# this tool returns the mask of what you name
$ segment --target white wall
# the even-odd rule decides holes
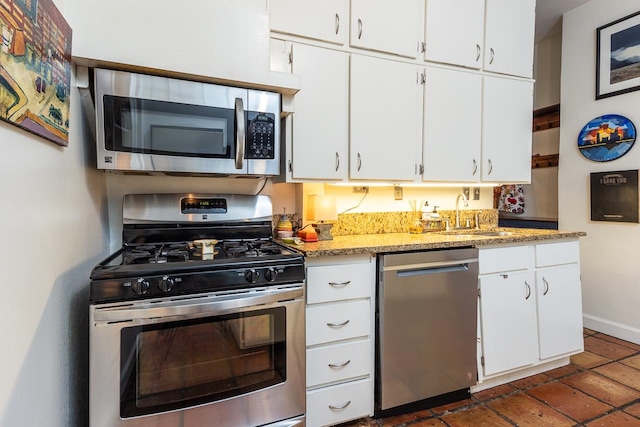
[[[590,221],[589,177],[591,172],[600,172],[640,168],[640,148],[635,147],[623,157],[612,162],[600,163],[589,161],[577,151],[577,137],[582,127],[592,119],[607,113],[623,114],[638,126],[640,122],[640,91],[595,101],[595,32],[598,27],[638,11],[638,0],[593,0],[565,14],[563,24],[560,156],[559,181],[559,228],[586,231],[588,236],[581,239],[581,259],[583,294],[583,308],[586,326],[640,344],[640,317],[637,312],[640,305],[640,293],[638,289],[640,273],[637,267],[640,242],[640,224],[594,222]]]
[[[0,158],[0,224],[2,239],[0,254],[2,277],[2,296],[0,303],[0,425],[4,427],[73,427],[86,425],[87,412],[87,338],[88,280],[91,269],[107,251],[106,208],[104,197],[104,176],[88,166],[92,152],[85,143],[86,132],[77,90],[71,92],[70,135],[68,147],[64,148],[21,130],[5,122],[0,122],[0,146],[3,154]]]
[[[535,45],[534,70],[534,109],[560,104],[561,49],[562,45],[562,34],[557,32]],[[558,195],[557,191],[558,167],[534,168],[531,173],[531,184],[524,185],[525,210],[523,214],[500,213],[501,218],[522,219],[556,220],[558,216]],[[534,132],[532,140],[532,154],[546,155],[558,153],[559,139],[560,132],[558,128],[554,128]]]

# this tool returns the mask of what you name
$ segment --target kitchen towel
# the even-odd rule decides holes
[[[503,185],[501,188],[501,192],[498,205],[498,210],[501,211],[517,214],[522,214],[525,212],[524,187],[522,184],[517,184],[513,185]]]

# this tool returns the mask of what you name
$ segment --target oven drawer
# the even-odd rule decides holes
[[[324,384],[370,375],[372,370],[372,348],[371,339],[361,341],[352,343],[332,345],[308,350],[306,354],[307,387],[312,387]]]
[[[307,346],[360,337],[369,337],[371,333],[370,299],[331,304],[312,306],[307,307],[306,314],[306,340]]]
[[[312,426],[326,426],[333,425],[358,418],[371,415],[373,406],[372,397],[371,379],[365,379],[329,387],[307,392],[307,425]]]
[[[313,266],[307,268],[307,303],[311,304],[334,301],[362,298],[370,298],[372,292],[371,285],[374,281],[373,263],[356,263],[354,264],[349,264],[322,266]]]

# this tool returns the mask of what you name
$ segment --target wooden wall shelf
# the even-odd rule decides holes
[[[551,106],[538,109],[533,111],[533,132],[555,128],[560,126],[560,104],[556,104]]]
[[[533,169],[551,167],[557,167],[559,163],[559,154],[543,155],[536,154],[532,156],[532,160],[531,167]]]

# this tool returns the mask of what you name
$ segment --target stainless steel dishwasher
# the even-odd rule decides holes
[[[376,373],[376,416],[385,416],[461,400],[470,396],[469,387],[477,381],[476,347],[477,335],[478,250],[474,248],[383,254],[378,255],[378,279],[376,320],[377,324]]]

